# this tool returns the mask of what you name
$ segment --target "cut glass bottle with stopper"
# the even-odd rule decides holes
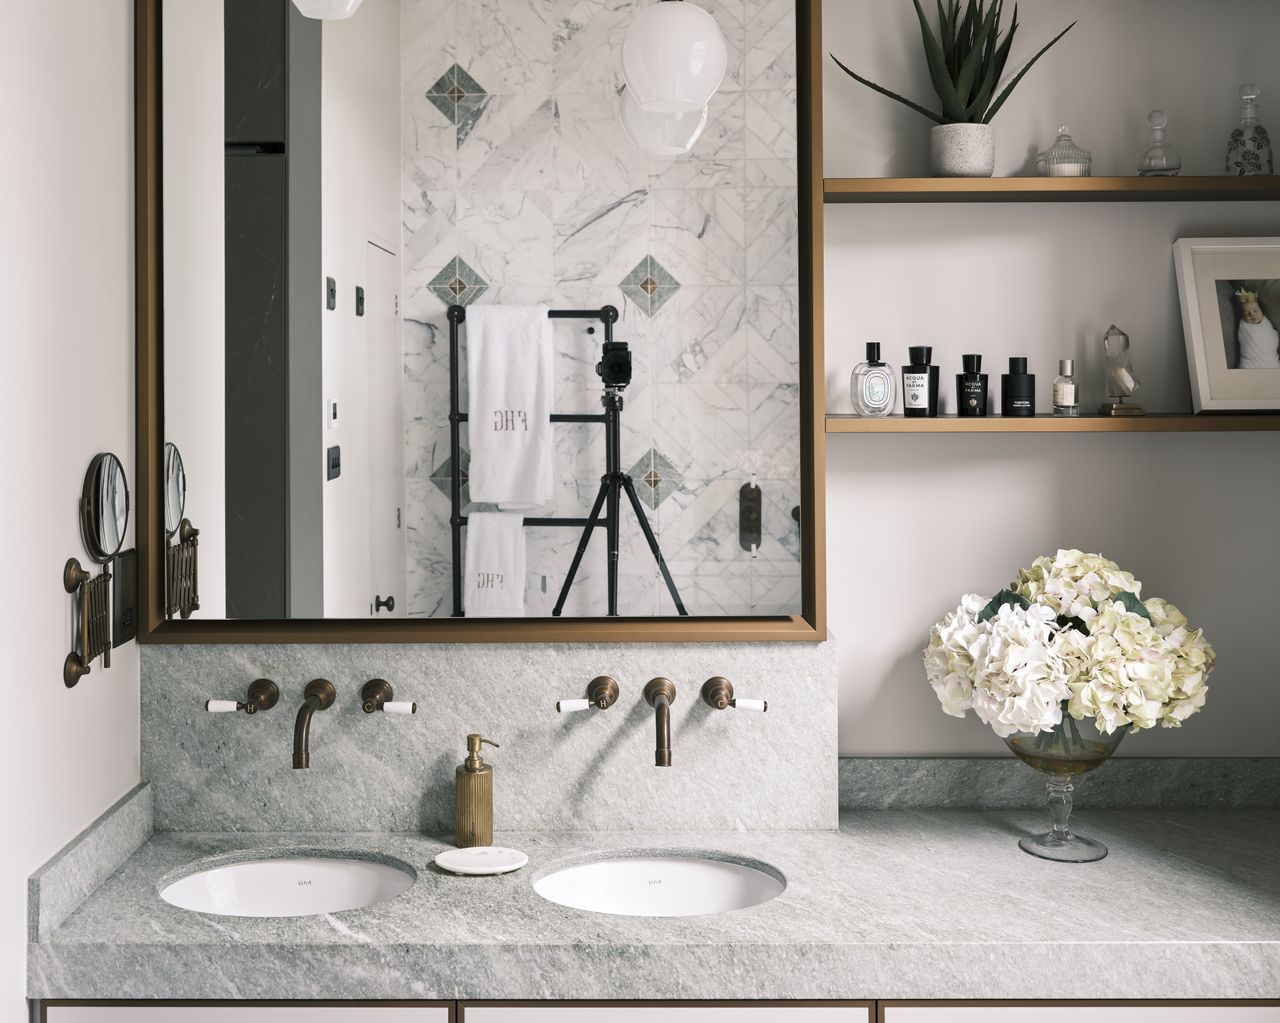
[[[1254,176],[1274,174],[1274,162],[1270,139],[1267,130],[1259,123],[1257,115],[1257,100],[1261,89],[1255,84],[1249,83],[1242,86],[1240,92],[1242,103],[1241,120],[1239,126],[1230,135],[1226,160],[1226,174],[1234,176]]]
[[[1164,111],[1158,109],[1150,111],[1147,120],[1150,131],[1150,140],[1139,152],[1137,172],[1139,176],[1177,176],[1181,169],[1181,156],[1177,149],[1166,142],[1166,127],[1169,119]]]

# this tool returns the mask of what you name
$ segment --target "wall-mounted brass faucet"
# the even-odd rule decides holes
[[[670,704],[676,699],[676,690],[672,681],[664,677],[655,677],[647,683],[643,692],[644,698],[649,705],[655,709],[656,737],[655,765],[659,767],[670,767],[672,760],[670,718]]]
[[[271,679],[259,678],[249,685],[245,701],[219,700],[210,700],[206,702],[206,711],[213,713],[218,713],[242,711],[250,715],[273,708],[279,699],[279,689]]]
[[[735,698],[733,684],[722,676],[715,676],[704,681],[701,691],[702,700],[713,709],[722,710],[730,708],[747,711],[767,712],[768,706],[767,701],[759,699]]]
[[[304,691],[304,701],[297,715],[294,734],[293,769],[309,769],[309,732],[311,720],[315,712],[326,710],[333,704],[336,698],[336,691],[332,683],[324,679],[316,679],[309,683]]]
[[[618,683],[612,678],[607,676],[600,676],[593,679],[588,685],[585,698],[558,701],[556,705],[557,713],[569,713],[592,709],[607,710],[617,701],[620,691]]]

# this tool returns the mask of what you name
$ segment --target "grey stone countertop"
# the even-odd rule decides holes
[[[469,879],[443,873],[432,860],[448,844],[429,836],[401,834],[155,834],[44,940],[29,945],[29,994],[32,998],[458,999],[1273,998],[1280,994],[1280,811],[1088,811],[1074,824],[1111,847],[1108,859],[1087,866],[1045,862],[1019,851],[1017,838],[1046,825],[1044,811],[846,811],[839,832],[629,833],[499,833],[495,842],[526,850],[531,863],[517,874]],[[292,919],[221,917],[182,911],[157,897],[160,881],[204,856],[285,848],[363,851],[402,859],[418,871],[418,881],[401,897],[364,910]],[[711,850],[765,861],[786,875],[786,890],[770,903],[727,914],[669,919],[619,917],[571,910],[542,900],[532,882],[553,868],[616,850]]]

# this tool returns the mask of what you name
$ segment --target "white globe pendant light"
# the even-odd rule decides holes
[[[621,52],[623,74],[629,91],[641,109],[654,113],[691,113],[705,107],[720,86],[727,68],[728,56],[725,39],[712,15],[688,0],[662,0],[638,13],[629,27]]]
[[[708,110],[706,106],[694,111],[683,113],[655,113],[642,109],[629,89],[624,88],[619,103],[619,120],[628,139],[639,152],[653,156],[674,157],[685,155],[690,151],[705,128],[708,118]]]
[[[361,4],[362,0],[293,0],[294,4],[301,14],[309,18],[320,20],[344,20],[352,16]]]

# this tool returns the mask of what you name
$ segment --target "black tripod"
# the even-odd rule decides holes
[[[607,577],[607,617],[618,617],[618,583],[621,492],[625,492],[680,616],[688,615],[636,492],[632,478],[621,470],[620,437],[620,417],[623,407],[622,387],[606,385],[601,399],[604,410],[606,445],[606,472],[601,478],[601,485],[553,611],[552,617],[560,616],[593,533],[600,523],[601,511],[605,510],[608,554]]]

